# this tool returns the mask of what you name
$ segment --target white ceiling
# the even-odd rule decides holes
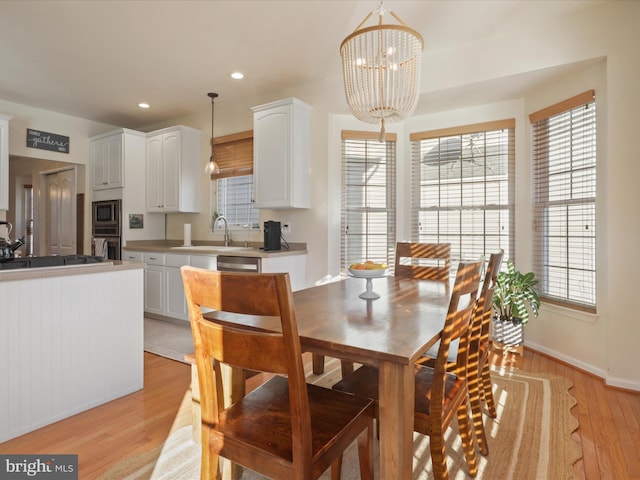
[[[296,85],[313,83],[326,90],[327,110],[338,113],[349,113],[343,96],[339,44],[379,4],[378,0],[186,0],[182,1],[138,0],[0,0],[0,99],[106,123],[135,129],[209,109],[211,104],[206,92],[215,91],[221,95],[215,104],[266,94]],[[387,1],[383,4],[424,36],[426,52],[447,48],[504,32],[516,31],[528,24],[588,7],[603,0],[498,0],[494,1],[454,0]],[[473,101],[481,86],[483,100],[499,101],[548,76],[563,73],[556,69],[466,88],[426,93],[419,103],[423,112],[456,106],[455,101]],[[241,70],[247,76],[240,82],[228,78],[233,70]],[[150,103],[151,109],[141,110],[136,106],[141,100]],[[395,23],[388,14],[384,21]]]

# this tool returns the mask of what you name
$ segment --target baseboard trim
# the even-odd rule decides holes
[[[525,347],[529,349],[548,356],[554,359],[562,362],[586,373],[594,376],[602,380],[604,384],[610,387],[636,392],[640,392],[640,382],[634,381],[627,379],[608,376],[606,370],[594,366],[585,362],[576,359],[534,342],[530,342],[525,339]]]

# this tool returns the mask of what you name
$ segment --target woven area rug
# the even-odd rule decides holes
[[[148,352],[185,363],[184,356],[194,352],[194,348],[190,325],[188,321],[174,320],[161,320],[145,317],[144,322],[144,350]]]
[[[496,420],[485,417],[490,452],[488,458],[478,455],[479,465],[478,479],[558,480],[575,478],[572,466],[582,455],[581,449],[570,434],[578,427],[577,419],[569,412],[576,402],[568,392],[571,385],[566,378],[549,374],[529,374],[516,369],[493,372],[495,399],[499,407]],[[103,475],[100,479],[135,480],[198,480],[200,447],[193,442],[190,425],[175,430],[162,447],[142,455],[125,459]],[[456,422],[447,433],[447,447],[450,479],[468,479],[461,443],[457,434]],[[414,433],[414,480],[432,479],[428,437]],[[359,480],[359,472],[355,444],[345,453],[342,480]],[[339,374],[339,365],[320,377],[309,376],[308,381],[322,385],[335,383]],[[241,480],[263,480],[262,476],[246,470]],[[379,479],[379,461],[376,457],[376,479]],[[329,480],[330,475],[328,471],[320,478]]]

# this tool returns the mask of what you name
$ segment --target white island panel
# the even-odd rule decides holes
[[[105,268],[99,273],[65,275],[61,270],[60,275],[0,282],[0,303],[3,311],[0,318],[0,438],[1,442],[140,389],[143,385],[143,271],[141,267],[136,269],[114,270]]]

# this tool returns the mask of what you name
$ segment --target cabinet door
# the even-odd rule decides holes
[[[107,180],[106,169],[106,163],[107,146],[105,140],[98,140],[91,143],[90,154],[92,169],[92,185],[94,190],[105,188]]]
[[[144,296],[144,310],[147,312],[154,313],[160,315],[164,315],[164,269],[165,267],[153,265],[147,265],[144,274],[145,281]]]
[[[123,168],[123,153],[122,134],[106,139],[107,148],[106,157],[106,172],[107,184],[109,188],[124,187]]]
[[[183,283],[180,268],[172,267],[165,267],[166,304],[165,315],[173,318],[177,318],[185,320],[189,319]]]
[[[163,177],[162,182],[164,212],[176,212],[180,211],[181,158],[181,133],[178,131],[174,132],[169,132],[162,135],[162,173]]]
[[[148,212],[159,212],[163,211],[162,194],[162,177],[163,173],[162,168],[162,134],[157,136],[149,137],[146,141],[146,206]]]
[[[290,174],[291,150],[290,111],[288,107],[278,107],[268,111],[255,113],[254,122],[254,180],[255,204],[257,208],[277,208],[291,205]]]
[[[93,173],[92,178],[93,190],[124,187],[123,171],[122,136],[118,134],[113,136],[96,140],[91,143],[90,154]]]

